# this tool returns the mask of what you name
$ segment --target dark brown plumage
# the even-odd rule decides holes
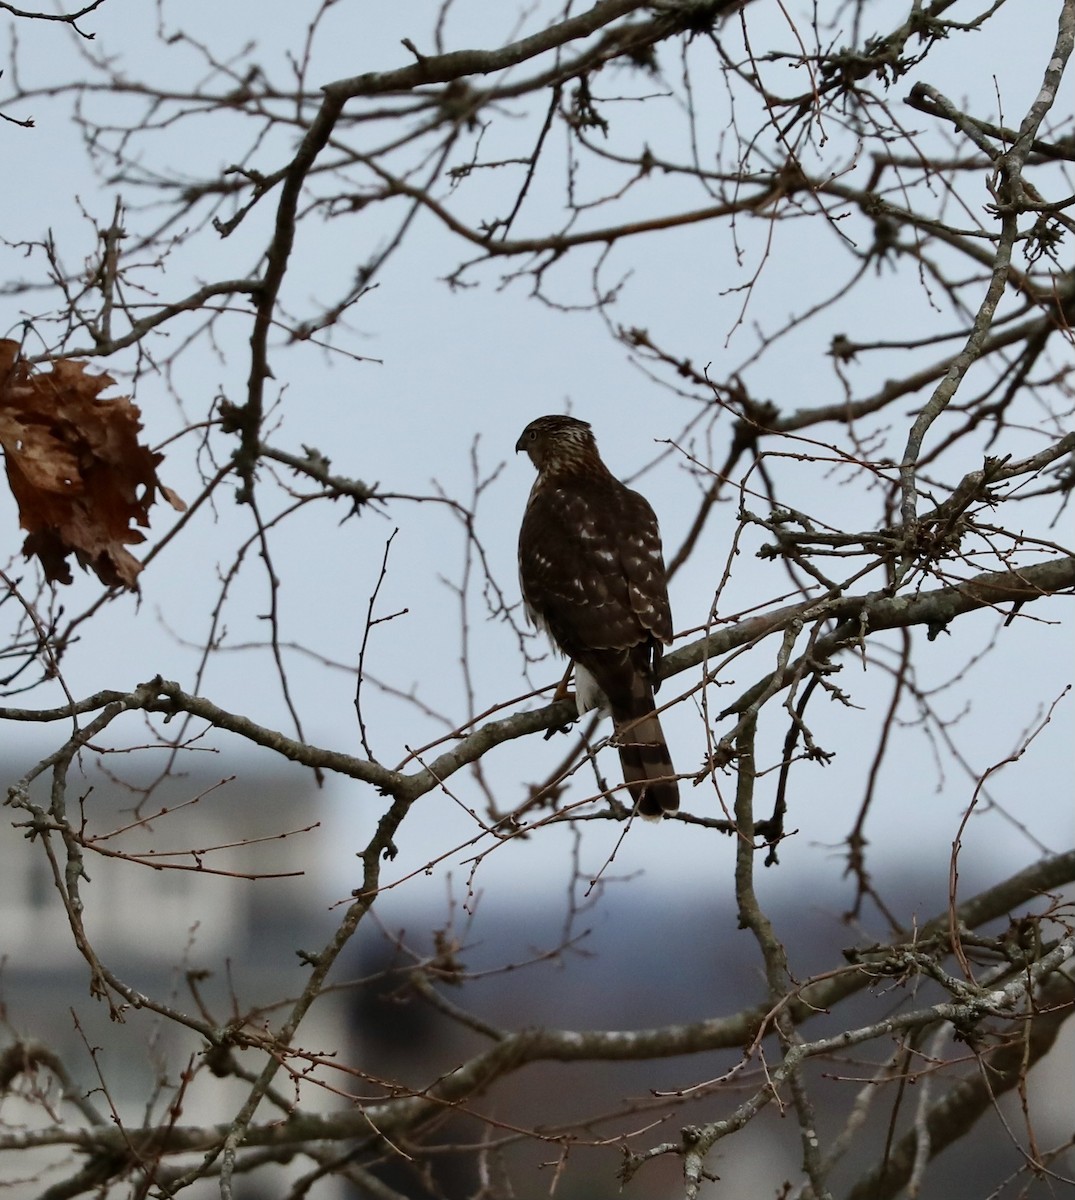
[[[678,784],[653,700],[663,648],[673,637],[658,522],[647,500],[615,478],[601,460],[589,424],[570,416],[541,416],[526,427],[515,448],[527,451],[538,472],[525,512],[519,538],[520,583],[528,615],[575,664],[578,709],[607,708],[611,713],[625,781],[640,814],[654,819],[679,807]]]

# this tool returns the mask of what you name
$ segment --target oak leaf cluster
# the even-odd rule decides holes
[[[20,525],[28,533],[22,548],[27,559],[36,555],[48,580],[71,584],[70,555],[107,585],[135,589],[142,565],[127,547],[144,542],[150,509],[158,493],[179,512],[185,507],[180,497],[159,482],[156,471],[164,456],[140,443],[141,411],[125,395],[105,399],[99,394],[115,383],[107,373],[91,373],[84,362],[59,359],[45,371],[20,358],[18,342],[0,339],[0,435],[9,485],[19,507]]]

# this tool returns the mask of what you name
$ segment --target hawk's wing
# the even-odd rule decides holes
[[[519,543],[520,577],[524,600],[534,621],[544,628],[566,655],[585,664],[592,651],[613,650],[626,651],[645,644],[651,671],[659,661],[662,644],[671,641],[672,629],[657,518],[643,497],[614,479],[582,478],[536,485],[525,512]]]

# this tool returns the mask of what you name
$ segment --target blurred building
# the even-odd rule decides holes
[[[72,767],[68,796],[68,820],[87,840],[80,891],[89,941],[100,962],[130,987],[178,1011],[221,1026],[241,1015],[256,1027],[279,1025],[288,1007],[260,1010],[258,1006],[298,997],[310,973],[300,955],[319,953],[337,923],[320,863],[327,839],[320,822],[327,802],[309,773],[277,763],[269,770],[250,763],[228,781],[206,770],[190,771],[188,754],[176,774],[156,781],[144,769],[118,774],[117,758],[106,760],[115,777],[91,767],[84,776]],[[168,1118],[183,1126],[231,1120],[250,1089],[242,1080],[221,1080],[203,1066],[204,1041],[196,1032],[148,1010],[91,996],[92,970],[78,950],[40,836],[31,841],[18,826],[29,814],[7,806],[0,824],[0,1052],[18,1040],[36,1040],[58,1056],[78,1088],[110,1124],[115,1113],[131,1129]],[[0,1101],[0,1135],[56,1123],[70,1128],[85,1121],[70,1105],[59,1104],[55,1076],[41,1068],[18,1077]],[[0,1192],[10,1200],[27,1200],[77,1170],[82,1160],[65,1148],[56,1151],[0,1152]],[[344,1046],[350,1034],[342,996],[331,992],[316,1003],[301,1026],[298,1044],[328,1054]],[[280,1072],[277,1091],[314,1109],[337,1107],[344,1102],[334,1092]],[[280,1194],[279,1186],[262,1193],[259,1183],[238,1178],[237,1197]],[[31,801],[47,809],[47,778],[36,783]],[[215,1180],[183,1194],[218,1195]],[[50,841],[64,868],[64,844],[55,833]],[[9,765],[0,774],[5,791],[18,771]],[[319,1185],[318,1195],[340,1195],[332,1182]],[[259,1071],[262,1060],[252,1054],[243,1065]],[[271,1116],[272,1105],[264,1101],[258,1119]]]
[[[728,884],[667,895],[643,876],[613,888],[564,927],[564,895],[499,897],[449,929],[443,914],[409,908],[406,889],[388,894],[300,1028],[298,1045],[338,1064],[300,1075],[280,1071],[274,1086],[283,1103],[328,1110],[387,1094],[379,1079],[422,1088],[490,1043],[430,1006],[410,983],[416,963],[437,962],[429,977],[451,1002],[500,1028],[642,1029],[730,1014],[765,996],[758,946],[737,924]],[[81,891],[90,941],[103,964],[132,988],[219,1026],[240,1016],[256,1027],[278,1025],[288,1009],[258,1007],[299,995],[309,974],[302,955],[319,953],[339,924],[339,885],[325,876],[353,851],[333,831],[329,801],[305,771],[253,763],[228,782],[206,770],[166,778],[147,792],[149,776],[112,778],[98,771],[70,783],[67,813],[88,843]],[[737,1050],[643,1063],[533,1064],[405,1142],[407,1153],[363,1166],[407,1200],[467,1200],[480,1192],[536,1200],[554,1189],[558,1200],[612,1195],[621,1158],[615,1131],[655,1125],[638,1143],[677,1137],[682,1124],[725,1116],[757,1083],[710,1089],[742,1056]],[[0,824],[0,1054],[18,1038],[47,1045],[104,1119],[136,1128],[173,1117],[180,1126],[225,1122],[239,1109],[250,1085],[211,1074],[200,1035],[145,1009],[110,1007],[91,995],[91,971],[74,942],[42,845],[16,826],[27,814],[6,807]],[[743,1131],[717,1147],[713,1196],[770,1196],[801,1175],[791,1118],[772,1105]],[[767,905],[780,931],[794,933],[793,967],[800,978],[831,968],[859,935],[840,919],[846,896],[836,872],[811,892]],[[1016,1138],[998,1136],[997,1116],[987,1115],[969,1138],[947,1150],[926,1174],[921,1200],[984,1194],[1024,1165]],[[53,1077],[43,1069],[17,1078],[0,1101],[0,1136],[49,1125],[79,1126],[85,1118],[60,1100]],[[0,1190],[6,1200],[32,1200],[79,1169],[83,1158],[62,1148],[0,1152]],[[857,1070],[816,1063],[819,1133],[827,1146],[889,1044],[864,1046]],[[914,1094],[894,1108],[895,1086],[880,1093],[834,1183],[834,1195],[880,1160],[892,1119],[902,1132],[914,1115]],[[1033,1071],[1031,1103],[1044,1135],[1070,1116],[1071,1037],[1067,1051]],[[802,1028],[807,1039],[854,1021],[868,1023],[926,998],[893,982]],[[236,1200],[284,1197],[311,1164],[301,1156],[291,1165],[272,1164],[236,1181]],[[662,1200],[683,1195],[678,1159],[670,1155],[647,1166],[623,1194]],[[908,913],[944,910],[943,886],[903,871]],[[377,1200],[377,1189],[326,1177],[313,1184],[313,1200]],[[583,1133],[566,1156],[555,1133],[584,1120]],[[1046,1196],[1051,1181],[1018,1178],[1025,1197]],[[196,1200],[219,1194],[211,1178],[183,1193]],[[1019,1130],[1018,1096],[1000,1104]],[[546,1142],[515,1132],[535,1128],[550,1132]],[[263,1101],[259,1122],[283,1110]],[[677,1101],[682,1089],[698,1089],[689,1106]],[[263,1059],[252,1053],[243,1064],[258,1071]]]

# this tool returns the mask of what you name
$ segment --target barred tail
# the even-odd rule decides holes
[[[652,692],[648,684],[639,679],[640,687],[636,687],[628,709],[615,708],[612,714],[615,726],[615,737],[625,782],[635,803],[638,813],[645,818],[654,820],[679,809],[679,793],[674,768],[655,707]]]

